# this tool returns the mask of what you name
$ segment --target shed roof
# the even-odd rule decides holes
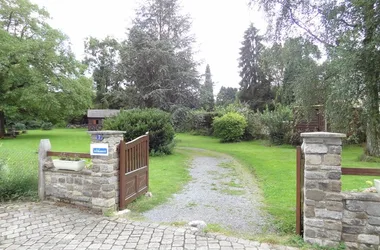
[[[104,118],[114,116],[120,113],[120,110],[110,109],[89,109],[87,113],[87,117],[90,118]]]

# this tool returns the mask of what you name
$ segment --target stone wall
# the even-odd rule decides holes
[[[343,241],[349,249],[380,249],[379,239],[380,231],[380,195],[376,193],[347,193],[341,192],[341,165],[342,139],[346,135],[334,133],[316,132],[314,133],[305,133],[301,134],[303,141],[302,148],[305,155],[304,178],[304,212],[303,216],[304,224],[304,240],[309,243],[330,247],[336,247]]]
[[[91,170],[87,170],[75,172],[50,169],[46,169],[44,172],[45,176],[45,194],[46,198],[52,200],[56,201],[60,201],[84,206],[91,208],[92,206],[92,181]]]
[[[79,171],[67,171],[57,170],[50,164],[48,168],[46,162],[52,161],[47,155],[47,151],[51,150],[50,140],[45,139],[41,141],[39,151],[39,196],[41,200],[48,199],[70,203],[85,206],[97,211],[102,211],[117,210],[119,202],[119,161],[118,146],[123,137],[124,131],[90,131],[91,139],[91,143],[103,143],[108,144],[109,156],[91,156],[92,164],[92,168]]]
[[[375,193],[359,193],[343,192],[343,218],[342,239],[346,244],[347,248],[352,249],[380,249],[380,195]]]

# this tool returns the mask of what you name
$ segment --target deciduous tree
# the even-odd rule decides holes
[[[50,27],[46,21],[49,17],[49,13],[26,0],[0,0],[0,120],[3,120],[3,115],[10,117],[20,114],[24,117],[37,117],[44,120],[58,121],[68,117],[84,113],[87,108],[91,105],[92,93],[91,81],[84,76],[85,66],[76,60],[69,47],[67,37],[57,30]],[[0,135],[4,133],[3,122],[0,122]]]
[[[271,0],[252,0],[263,8],[272,22],[276,26],[274,30],[278,38],[292,35],[291,29],[301,32],[307,37],[324,45],[328,56],[328,67],[326,71],[328,74],[325,78],[331,85],[327,106],[328,113],[332,121],[338,116],[347,116],[354,107],[361,106],[363,120],[366,124],[366,153],[375,156],[380,156],[380,115],[379,111],[380,89],[380,53],[379,49],[380,41],[380,4],[379,0],[315,1],[303,0],[299,1]]]
[[[238,90],[237,88],[227,87],[222,86],[217,96],[216,103],[216,105],[221,106],[226,106],[235,102],[236,96]]]

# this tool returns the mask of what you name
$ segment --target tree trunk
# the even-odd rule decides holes
[[[2,138],[5,134],[5,116],[4,112],[0,110],[0,138]]]
[[[373,91],[369,91],[368,96],[368,115],[367,119],[366,138],[366,154],[373,156],[380,157],[380,129],[379,124],[380,124],[379,101],[379,97],[377,85],[373,86]]]

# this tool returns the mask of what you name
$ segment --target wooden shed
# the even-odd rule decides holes
[[[297,107],[296,106],[293,110],[294,119],[293,122],[293,134],[292,143],[296,145],[301,145],[302,141],[300,134],[306,132],[311,132],[328,131],[328,125],[325,119],[324,109],[323,105],[314,105],[309,114],[308,113],[309,118],[307,119],[303,117],[302,116],[299,112],[299,108]]]
[[[87,113],[88,123],[88,130],[91,131],[97,131],[102,129],[103,125],[103,120],[106,118],[118,115],[120,112],[120,110],[104,109],[89,109]]]
[[[306,119],[300,116],[296,107],[293,111],[295,124],[294,125],[294,129],[299,133],[308,132],[327,131],[327,124],[325,120],[324,113],[324,109],[323,105],[314,105],[312,111],[311,109],[311,114],[309,114],[309,119]]]

